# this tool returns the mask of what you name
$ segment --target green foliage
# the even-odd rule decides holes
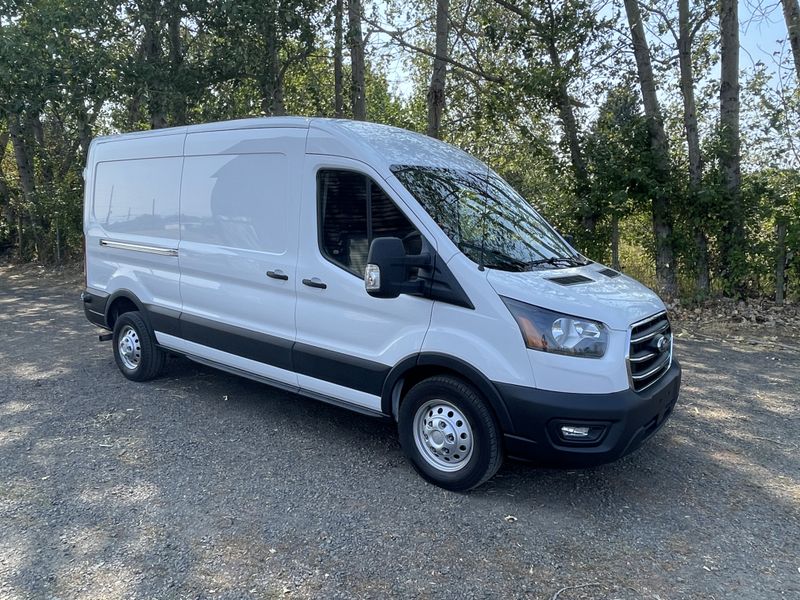
[[[485,160],[563,232],[575,234],[580,248],[593,259],[610,262],[613,224],[619,226],[619,260],[625,271],[655,285],[651,199],[666,186],[670,193],[679,281],[684,297],[695,297],[699,229],[707,235],[713,291],[730,292],[729,279],[745,280],[745,293],[767,295],[774,293],[777,223],[785,223],[790,293],[800,296],[800,137],[800,94],[785,52],[777,69],[761,65],[747,71],[742,88],[742,193],[746,233],[733,274],[721,261],[732,208],[720,188],[718,116],[719,84],[716,72],[718,39],[713,2],[699,0],[691,4],[691,16],[699,25],[692,45],[703,168],[701,190],[691,191],[675,46],[670,42],[676,7],[655,3],[643,5],[670,147],[670,178],[657,184],[634,66],[617,5],[602,10],[586,0],[499,2],[495,0],[451,0],[446,103],[441,131],[444,139]],[[100,134],[279,113],[313,116],[334,115],[333,3],[316,0],[219,1],[178,0],[0,0],[0,144],[0,249],[12,249],[23,259],[54,261],[81,255],[83,168],[90,138]],[[366,94],[368,119],[420,131],[426,131],[426,96],[432,65],[434,3],[402,4],[394,1],[365,5],[364,30],[367,42]],[[344,51],[344,98],[349,98],[350,66]],[[388,80],[400,70],[408,75],[398,91]]]
[[[590,174],[592,179],[591,202],[595,210],[604,216],[604,227],[590,237],[584,235],[583,246],[591,255],[599,260],[606,258],[610,240],[610,219],[615,218],[622,220],[633,214],[646,211],[655,184],[646,122],[637,96],[628,86],[622,85],[610,91],[589,134],[586,144]],[[647,252],[652,256],[652,244],[646,244]],[[650,239],[649,234],[639,239]]]

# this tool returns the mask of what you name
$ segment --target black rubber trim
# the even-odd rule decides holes
[[[322,349],[274,336],[160,307],[148,305],[146,309],[148,319],[153,329],[235,355],[374,395],[380,396],[385,379],[391,368],[383,364],[354,357],[343,353]]]
[[[220,370],[280,389],[301,395],[339,407],[366,415],[375,418],[388,419],[389,416],[377,411],[372,410],[368,408],[312,391],[302,389],[298,387],[219,363],[215,361],[184,353],[181,355],[195,362]]]
[[[105,317],[108,322],[109,311],[111,307],[117,299],[124,298],[131,301],[136,306],[137,310],[143,313],[147,312],[143,304],[134,293],[126,289],[119,289],[114,292],[108,297],[105,309]]]
[[[87,289],[81,293],[81,298],[85,316],[89,322],[102,328],[109,329],[106,317],[106,309],[109,297],[110,296],[92,292]]]
[[[473,366],[462,360],[445,354],[432,352],[424,352],[408,357],[400,362],[391,370],[386,378],[381,395],[382,399],[382,412],[397,417],[400,399],[394,395],[395,388],[402,378],[406,376],[410,370],[418,366],[428,366],[440,367],[456,374],[475,386],[489,402],[497,418],[504,433],[514,433],[514,428],[512,420],[500,394],[495,384]]]
[[[229,353],[287,370],[293,371],[292,341],[262,333],[214,321],[200,317],[183,313],[180,317],[180,336],[186,340],[207,346]]]
[[[434,300],[456,305],[472,310],[474,310],[474,306],[470,299],[446,263],[438,253],[431,246],[430,251],[433,257],[433,271],[425,274],[420,273],[420,277],[425,279],[427,274],[427,291],[426,296]]]
[[[149,304],[145,306],[147,316],[152,329],[170,335],[177,336],[181,336],[180,320],[181,312],[177,310]]]
[[[380,363],[367,360],[297,342],[293,350],[294,372],[326,381],[377,396],[381,395],[385,380],[390,371],[390,367]]]

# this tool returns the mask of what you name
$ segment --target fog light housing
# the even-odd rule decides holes
[[[610,424],[606,422],[587,422],[559,420],[555,422],[551,422],[548,428],[552,436],[557,440],[566,445],[595,445],[600,443],[604,437]]]

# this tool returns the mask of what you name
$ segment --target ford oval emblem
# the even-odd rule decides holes
[[[669,338],[659,333],[655,340],[655,344],[656,350],[660,353],[666,352],[669,348]]]

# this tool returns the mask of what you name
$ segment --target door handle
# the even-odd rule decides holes
[[[314,277],[315,278],[308,279],[306,278],[302,279],[302,283],[307,286],[322,289],[326,289],[327,285],[318,278]]]
[[[271,278],[285,281],[289,279],[288,275],[283,272],[284,271],[278,270],[270,270],[266,272],[267,276]]]

